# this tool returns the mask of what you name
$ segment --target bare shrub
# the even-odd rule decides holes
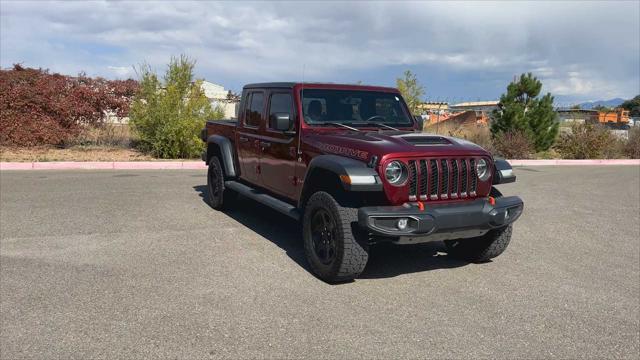
[[[446,130],[446,134],[450,136],[461,138],[467,140],[476,144],[480,146],[491,153],[495,153],[495,149],[491,137],[491,133],[488,127],[485,126],[468,125],[464,126],[461,126],[457,128],[450,128]]]
[[[132,138],[132,134],[128,125],[126,124],[112,124],[109,123],[96,126],[84,126],[75,138],[67,143],[68,146],[99,146],[122,147],[130,147],[135,138]]]
[[[493,143],[495,148],[495,153],[498,155],[508,159],[529,159],[534,151],[534,146],[531,140],[523,132],[515,131],[510,131],[508,132],[496,134],[493,139]]]
[[[549,149],[544,151],[537,152],[533,157],[535,159],[557,159],[561,158],[561,156],[556,149],[552,148]]]
[[[607,159],[618,159],[627,157],[626,151],[625,151],[627,143],[627,139],[622,138],[612,135],[612,138],[610,142],[608,142],[603,151],[602,158]]]
[[[634,127],[629,130],[628,135],[628,139],[625,145],[624,150],[625,154],[630,158],[635,159],[640,159],[640,127]]]
[[[423,131],[431,133],[447,135],[467,140],[476,144],[482,147],[486,150],[493,153],[494,151],[494,147],[491,138],[490,129],[486,126],[465,123],[461,124],[457,124],[452,122],[444,122],[437,124],[431,124],[425,125]]]
[[[572,159],[600,159],[608,156],[615,156],[616,148],[620,146],[620,141],[604,126],[592,124],[580,124],[578,123],[571,126],[571,131],[562,134],[556,146],[563,158]]]

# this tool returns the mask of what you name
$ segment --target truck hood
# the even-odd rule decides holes
[[[435,134],[400,131],[369,131],[321,132],[309,132],[305,138],[305,143],[314,148],[320,153],[341,155],[367,161],[375,155],[381,160],[388,157],[430,157],[453,156],[491,156],[488,152],[476,144],[463,139]]]

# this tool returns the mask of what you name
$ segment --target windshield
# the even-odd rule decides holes
[[[412,126],[413,122],[404,109],[399,95],[392,93],[372,91],[350,90],[310,89],[303,89],[302,94],[303,110],[305,122],[311,125],[315,124],[319,125],[327,123],[340,123],[355,126],[373,125],[371,123],[379,123],[391,126]]]

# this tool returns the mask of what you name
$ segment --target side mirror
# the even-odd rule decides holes
[[[271,115],[271,120],[273,125],[276,130],[281,131],[288,131],[291,127],[291,118],[289,113],[276,113]]]
[[[419,131],[423,131],[424,124],[424,120],[421,115],[415,115],[414,117],[418,127]]]

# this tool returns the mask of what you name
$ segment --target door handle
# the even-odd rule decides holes
[[[247,142],[250,140],[246,137],[240,136],[239,139],[240,142]]]
[[[270,147],[271,143],[270,142],[262,141],[261,140],[260,144],[262,148],[266,148]]]

